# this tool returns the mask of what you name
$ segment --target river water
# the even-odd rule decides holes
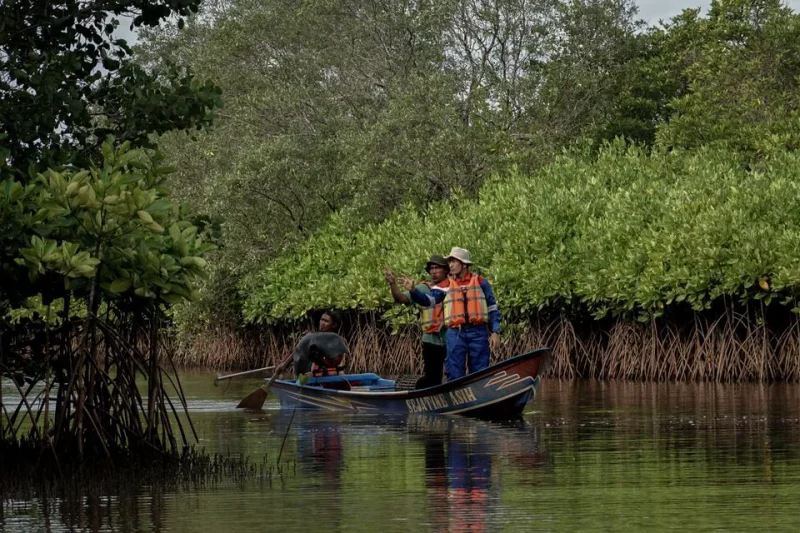
[[[270,478],[227,480],[177,487],[123,483],[106,494],[80,494],[68,500],[37,497],[2,501],[1,531],[182,531],[238,533],[273,531],[335,532],[478,531],[628,531],[659,530],[724,531],[800,531],[800,385],[656,384],[546,381],[520,421],[501,424],[458,418],[423,416],[398,419],[296,412],[293,418],[280,412],[274,399],[267,401],[263,414],[236,411],[236,402],[259,385],[255,380],[242,381],[214,388],[212,373],[184,373],[182,377],[202,449],[235,457],[246,456],[274,475]]]

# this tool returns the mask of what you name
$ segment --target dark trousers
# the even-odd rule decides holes
[[[416,388],[423,388],[430,387],[441,384],[443,380],[443,373],[444,363],[447,352],[446,347],[429,343],[422,342],[423,369],[423,376],[417,381]]]

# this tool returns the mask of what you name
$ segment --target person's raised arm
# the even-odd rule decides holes
[[[411,302],[408,296],[401,291],[397,285],[396,278],[393,272],[389,268],[384,270],[385,275],[385,279],[389,285],[392,296],[395,302],[405,304],[410,304]]]

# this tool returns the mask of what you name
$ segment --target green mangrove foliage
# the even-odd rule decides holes
[[[658,130],[655,140],[659,145],[692,148],[707,145],[726,146],[752,159],[759,159],[774,144],[796,150],[800,144],[800,16],[780,0],[743,0],[711,1],[706,17],[700,17],[700,9],[688,10],[651,34],[661,52],[646,63],[647,67],[642,73],[652,87],[672,85],[674,91],[667,103],[670,121]]]
[[[0,283],[0,377],[15,378],[0,389],[0,460],[77,460],[143,451],[162,453],[179,450],[175,429],[187,443],[182,424],[170,419],[177,414],[174,398],[183,398],[171,361],[160,348],[160,332],[170,306],[196,297],[197,280],[203,273],[208,246],[199,235],[192,218],[169,200],[165,177],[169,170],[158,155],[130,148],[154,147],[155,135],[177,130],[202,130],[210,127],[214,109],[221,104],[219,88],[194,77],[189,66],[148,69],[131,60],[132,48],[116,34],[121,18],[126,17],[132,28],[152,27],[169,18],[181,26],[185,18],[198,11],[200,0],[102,0],[41,2],[26,0],[0,3]],[[13,395],[3,397],[7,384],[17,387]],[[147,392],[139,390],[142,375],[147,379]],[[164,387],[171,380],[176,394]]]
[[[172,430],[177,426],[188,443],[170,396],[182,399],[181,390],[168,360],[159,349],[159,332],[167,308],[174,304],[194,298],[196,282],[204,273],[205,261],[202,256],[213,247],[205,242],[188,215],[171,202],[164,182],[171,168],[163,166],[160,155],[108,142],[102,145],[103,164],[84,169],[52,170],[37,175],[26,184],[10,179],[0,182],[0,258],[3,279],[0,306],[0,376],[13,377],[19,398],[7,404],[0,393],[0,447],[23,441],[52,452],[57,461],[116,455],[141,450],[164,452],[181,450]],[[45,320],[11,320],[7,311],[32,299],[46,306]],[[147,378],[147,393],[140,392],[136,376]],[[170,381],[176,390],[167,392],[164,385]],[[49,398],[55,398],[55,407],[51,409]]]
[[[4,304],[42,293],[44,305],[68,294],[74,298],[100,298],[120,299],[138,297],[160,304],[172,304],[191,299],[195,280],[202,275],[206,261],[201,257],[213,247],[197,236],[197,227],[169,200],[165,180],[172,169],[161,164],[161,156],[140,150],[131,150],[127,142],[115,149],[109,141],[102,146],[104,166],[77,171],[47,171],[26,185],[10,179],[0,183],[3,227],[3,247],[2,251]]]
[[[396,326],[411,320],[414,311],[392,304],[380,270],[384,265],[409,275],[421,275],[425,258],[456,245],[470,248],[480,270],[492,281],[505,316],[512,322],[525,319],[538,310],[565,311],[599,317],[613,315],[645,320],[684,305],[696,310],[708,309],[718,298],[730,297],[743,301],[779,302],[794,306],[796,290],[800,287],[800,190],[800,154],[781,150],[753,170],[746,170],[735,153],[717,148],[649,155],[618,142],[604,148],[595,160],[588,152],[565,153],[531,177],[515,171],[489,180],[476,200],[464,199],[432,204],[423,214],[410,207],[401,208],[384,222],[360,226],[338,216],[294,252],[270,262],[244,283],[246,319],[264,324],[301,318],[311,309],[331,306],[343,309],[379,311]]]

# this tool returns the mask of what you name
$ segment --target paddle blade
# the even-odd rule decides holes
[[[266,399],[268,393],[263,386],[246,396],[243,400],[242,399],[236,407],[246,409],[254,409],[256,410],[261,409]]]

